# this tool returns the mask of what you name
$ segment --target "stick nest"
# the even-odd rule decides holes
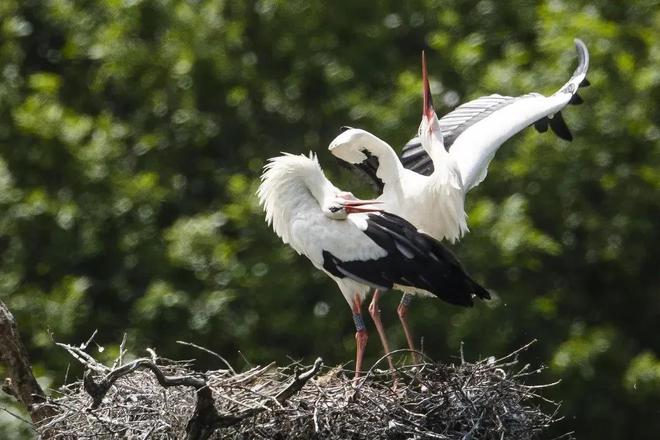
[[[341,368],[323,368],[320,358],[311,368],[294,364],[279,369],[273,364],[236,373],[231,368],[197,373],[191,369],[191,363],[172,361],[155,355],[124,364],[120,360],[112,367],[103,366],[77,347],[62,345],[88,368],[85,377],[59,389],[47,404],[55,409],[57,415],[36,429],[45,437],[56,438],[222,439],[412,439],[535,439],[558,418],[558,405],[542,397],[538,389],[551,385],[530,385],[525,383],[540,370],[519,365],[517,356],[522,349],[502,358],[490,358],[473,363],[462,361],[450,365],[425,361],[418,364],[398,367],[395,380],[391,374],[374,368],[356,382]]]

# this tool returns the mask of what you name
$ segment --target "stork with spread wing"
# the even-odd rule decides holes
[[[531,124],[541,133],[551,128],[560,138],[571,141],[572,136],[561,115],[561,111],[569,104],[578,104],[583,101],[577,93],[579,87],[589,85],[586,78],[589,62],[589,54],[585,44],[577,38],[575,42],[578,58],[578,66],[569,80],[555,93],[547,97],[538,93],[531,93],[517,97],[502,96],[497,94],[481,97],[460,106],[439,120],[433,107],[424,53],[422,57],[424,97],[423,114],[417,137],[406,144],[400,159],[390,145],[367,131],[348,127],[330,143],[329,149],[333,154],[368,175],[383,193],[378,198],[385,210],[405,218],[421,230],[435,238],[455,241],[468,231],[464,206],[466,193],[485,179],[490,162],[501,145],[507,140]],[[398,311],[410,348],[413,344],[406,320],[407,309],[411,298],[404,294]],[[379,295],[375,294],[374,301],[378,301]],[[371,307],[377,308],[373,301]]]

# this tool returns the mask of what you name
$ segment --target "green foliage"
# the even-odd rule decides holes
[[[624,379],[627,390],[633,393],[639,391],[645,394],[658,396],[660,392],[660,362],[653,353],[647,352],[643,352],[636,356],[631,362],[628,370],[625,375]]]
[[[264,160],[281,152],[317,152],[330,177],[361,195],[369,191],[340,171],[325,148],[342,124],[366,128],[398,147],[414,133],[421,109],[419,51],[426,48],[438,112],[444,114],[460,102],[488,93],[518,95],[533,91],[551,93],[567,79],[575,64],[572,38],[581,37],[591,50],[590,87],[582,93],[586,102],[563,113],[576,138],[570,143],[528,129],[504,145],[490,167],[488,179],[468,196],[470,234],[455,249],[472,274],[495,292],[495,300],[466,311],[433,301],[413,307],[413,327],[431,356],[449,361],[464,340],[468,356],[503,353],[538,337],[533,356],[548,362],[547,379],[564,381],[549,397],[564,401],[564,430],[576,430],[579,438],[656,438],[660,428],[657,417],[660,302],[658,296],[660,170],[660,11],[657,0],[511,2],[440,0],[389,2],[118,0],[3,0],[0,9],[0,296],[16,314],[39,373],[61,383],[69,360],[51,341],[82,342],[98,327],[97,340],[109,357],[126,331],[130,347],[155,346],[166,357],[198,357],[203,367],[215,362],[174,342],[182,338],[217,350],[240,368],[244,361],[238,350],[251,362],[287,361],[287,356],[311,358],[320,355],[330,364],[351,360],[354,349],[350,313],[334,284],[284,245],[267,229],[254,195]],[[405,344],[393,310],[399,295],[385,295],[383,315],[396,347]],[[380,354],[374,338],[367,352],[372,360]]]

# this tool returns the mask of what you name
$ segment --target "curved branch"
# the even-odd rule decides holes
[[[85,389],[89,395],[94,399],[90,409],[96,409],[100,404],[105,396],[116,380],[134,371],[141,369],[147,369],[153,372],[160,385],[164,387],[177,386],[188,386],[193,387],[198,390],[203,387],[206,387],[206,380],[189,375],[185,376],[165,376],[159,367],[150,360],[145,358],[141,358],[112,370],[98,383],[95,382],[89,369],[84,374],[83,381]]]

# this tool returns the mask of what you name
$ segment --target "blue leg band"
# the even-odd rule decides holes
[[[366,327],[361,314],[353,314],[353,318],[355,325],[357,331],[361,331],[366,330]]]
[[[402,296],[400,303],[402,306],[407,307],[410,305],[413,299],[413,295],[406,293]]]

